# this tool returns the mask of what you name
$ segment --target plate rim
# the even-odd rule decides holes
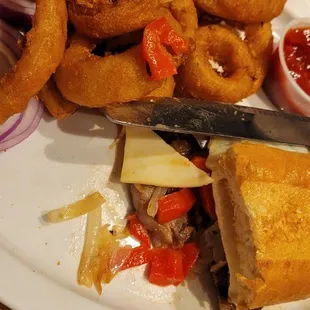
[[[66,287],[61,286],[52,279],[42,273],[37,272],[33,272],[31,268],[26,264],[22,262],[21,258],[10,251],[1,240],[0,235],[0,256],[1,260],[0,267],[0,275],[8,274],[8,268],[15,271],[12,277],[0,276],[0,302],[14,310],[42,310],[43,308],[47,310],[62,309],[66,307],[73,307],[77,310],[84,310],[88,307],[92,310],[117,310],[116,308],[101,304],[89,299]],[[307,0],[304,0],[298,4],[292,0],[288,0],[284,12],[293,18],[304,17],[304,11],[302,7],[307,4]]]

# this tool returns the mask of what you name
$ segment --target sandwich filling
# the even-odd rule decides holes
[[[264,306],[310,297],[310,253],[309,249],[310,235],[310,155],[286,151],[260,144],[212,139],[208,146],[204,142],[203,147],[193,136],[162,133],[152,133],[145,131],[142,135],[134,130],[127,130],[125,153],[122,176],[130,184],[132,200],[138,219],[147,230],[154,248],[164,248],[181,249],[189,243],[199,243],[200,257],[209,268],[217,288],[220,310],[249,309],[258,309]],[[156,153],[163,154],[171,166],[157,160]],[[167,170],[175,172],[172,181],[162,176]],[[156,144],[155,156],[152,152]],[[212,171],[212,179],[207,175]],[[138,172],[135,167],[141,166]],[[163,180],[167,183],[159,185]],[[142,149],[140,141],[144,142]],[[191,167],[187,171],[184,167]]]

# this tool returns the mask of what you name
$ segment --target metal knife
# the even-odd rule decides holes
[[[149,128],[153,130],[192,134],[200,134],[210,136],[230,137],[237,138],[294,144],[299,145],[310,146],[310,117],[249,107],[219,103],[187,98],[153,98],[151,97],[140,100],[122,104],[115,104],[105,107],[103,111],[109,120],[120,125]]]

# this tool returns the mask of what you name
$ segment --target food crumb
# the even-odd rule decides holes
[[[57,265],[60,266],[60,261],[59,262],[58,260]]]
[[[49,243],[45,242],[45,246],[46,245]]]
[[[38,228],[39,229],[43,228],[42,227],[41,224]]]
[[[11,207],[15,206],[13,205],[15,204],[11,204]]]

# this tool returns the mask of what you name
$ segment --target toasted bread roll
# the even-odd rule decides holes
[[[310,154],[304,154],[286,151],[260,144],[244,143],[239,143],[231,145],[214,141],[210,145],[210,155],[207,164],[212,171],[214,196],[217,216],[230,273],[229,295],[231,302],[241,309],[254,309],[268,305],[293,301],[310,297]]]

